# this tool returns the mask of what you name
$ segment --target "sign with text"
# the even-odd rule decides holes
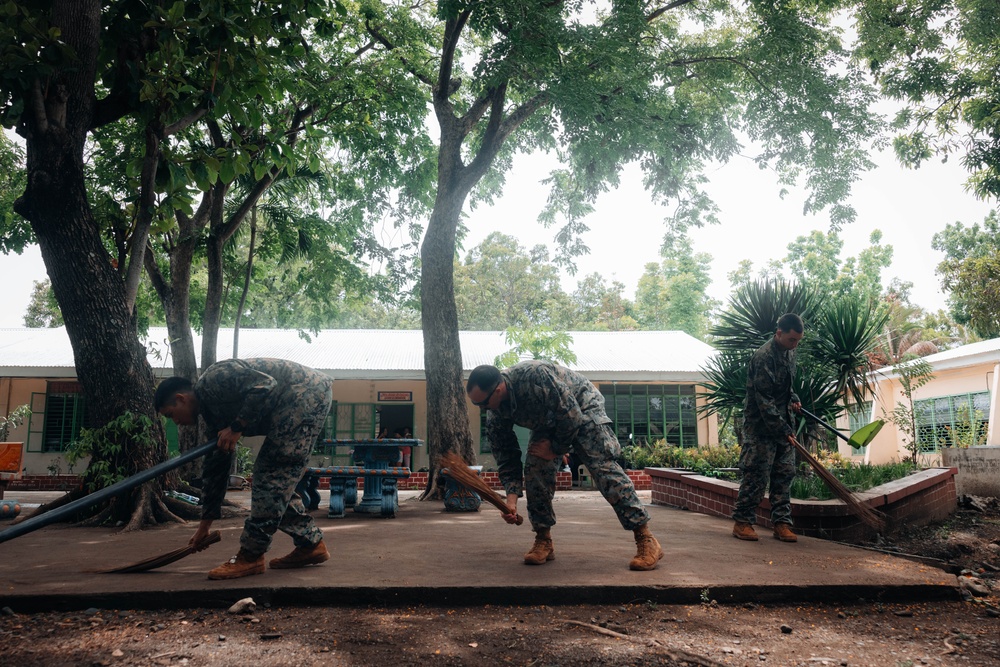
[[[412,392],[406,391],[378,391],[378,402],[412,401]]]

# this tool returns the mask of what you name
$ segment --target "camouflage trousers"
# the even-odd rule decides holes
[[[792,523],[791,515],[790,488],[795,472],[796,456],[794,447],[784,439],[767,438],[754,442],[747,442],[742,445],[740,467],[743,475],[732,518],[738,522],[756,524],[756,511],[768,487],[772,523]]]
[[[272,413],[270,429],[257,457],[253,470],[250,516],[246,519],[240,541],[241,546],[247,553],[255,555],[264,554],[269,548],[274,534],[278,529],[291,536],[296,547],[307,547],[317,544],[323,539],[323,535],[309,514],[295,488],[305,471],[311,451],[321,433],[332,402],[332,381],[326,381],[319,385],[304,385],[304,391],[296,392]]]
[[[589,470],[597,487],[612,507],[624,529],[633,530],[647,523],[650,518],[636,492],[631,480],[615,459],[620,455],[620,445],[610,425],[588,423],[579,429],[576,441],[569,448]],[[533,530],[546,529],[556,524],[552,501],[555,493],[556,483],[556,474],[562,465],[562,457],[549,461],[528,454],[525,460],[524,477],[528,516]],[[564,444],[553,443],[553,450],[560,451],[567,449]]]

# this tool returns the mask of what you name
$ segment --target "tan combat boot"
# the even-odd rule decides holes
[[[290,553],[283,557],[272,559],[269,564],[270,568],[275,569],[292,569],[325,562],[330,558],[329,552],[322,539],[319,543],[306,547],[297,547]]]
[[[733,536],[741,540],[752,541],[756,541],[759,539],[753,527],[750,523],[736,521],[732,532]]]
[[[208,578],[213,580],[232,579],[258,574],[262,574],[265,570],[264,554],[256,557],[251,556],[245,553],[241,548],[238,554],[225,563],[208,572]]]
[[[663,556],[663,552],[659,543],[651,533],[645,524],[634,530],[635,539],[637,547],[637,555],[630,561],[629,566],[630,570],[646,571],[655,569],[659,561]]]
[[[792,531],[788,523],[782,522],[774,525],[773,530],[773,534],[774,538],[784,542],[797,542],[797,536]]]
[[[549,529],[544,529],[536,532],[536,536],[535,541],[530,551],[525,554],[524,559],[525,564],[536,565],[540,565],[555,559],[553,543]]]

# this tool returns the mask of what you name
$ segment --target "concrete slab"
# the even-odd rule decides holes
[[[205,574],[236,552],[243,519],[227,519],[214,524],[224,535],[221,543],[161,569],[139,574],[92,574],[94,570],[128,564],[184,546],[194,531],[194,524],[172,524],[125,535],[110,529],[52,525],[0,544],[0,605],[22,612],[89,608],[146,609],[228,606],[243,596],[274,605],[438,605],[623,603],[633,601],[692,604],[706,597],[723,602],[854,602],[858,600],[908,601],[958,598],[956,577],[939,569],[891,556],[806,537],[795,544],[780,543],[763,530],[759,542],[742,542],[731,537],[731,521],[666,507],[650,505],[651,527],[666,552],[660,566],[652,572],[631,572],[626,565],[634,553],[633,535],[622,530],[609,506],[597,492],[558,492],[555,506],[559,524],[552,530],[557,559],[542,566],[524,566],[522,557],[534,538],[528,526],[507,526],[491,506],[474,513],[446,513],[441,502],[418,502],[415,492],[401,492],[400,512],[394,520],[349,512],[345,519],[327,519],[324,505],[315,514],[333,556],[329,563],[297,570],[267,570],[265,574],[229,581],[209,581]],[[290,538],[279,532],[268,557],[283,555],[293,548]],[[249,493],[230,493],[229,498],[248,505]],[[34,499],[26,493],[19,500],[29,505]]]

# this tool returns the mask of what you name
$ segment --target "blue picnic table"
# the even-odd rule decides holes
[[[347,467],[345,471],[357,472],[364,481],[364,491],[361,501],[354,504],[354,511],[359,513],[378,514],[385,516],[394,516],[398,508],[397,495],[386,491],[395,491],[397,473],[400,469],[396,465],[399,460],[402,447],[423,447],[423,441],[412,438],[387,438],[383,439],[328,439],[320,442],[327,448],[344,447],[353,447],[353,459],[355,466]],[[345,491],[343,486],[334,487],[334,476],[339,472],[334,468],[311,468],[307,470],[307,477],[311,474],[315,476],[331,476],[331,491],[330,504],[331,516],[342,515],[345,501]],[[345,502],[350,503],[351,498],[347,497]]]

